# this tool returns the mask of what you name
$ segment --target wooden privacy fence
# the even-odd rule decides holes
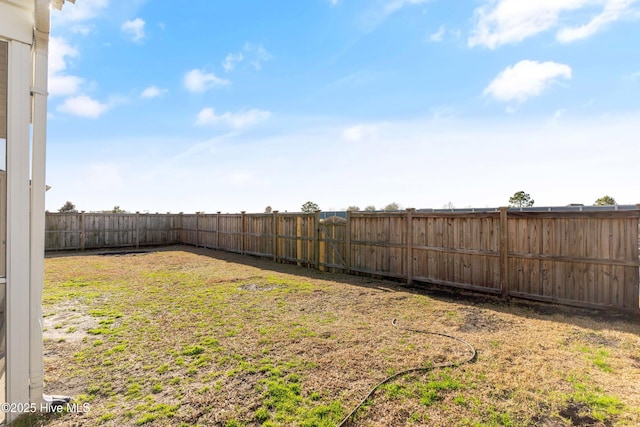
[[[77,250],[128,247],[138,248],[144,246],[175,244],[179,243],[179,224],[180,214],[119,214],[87,213],[81,212],[79,213],[47,213],[45,227],[45,250]]]
[[[112,247],[134,247],[180,243],[269,258],[281,262],[291,262],[325,271],[340,271],[396,278],[410,283],[419,282],[576,306],[639,311],[640,267],[638,245],[640,209],[572,212],[531,212],[503,209],[480,213],[418,212],[412,209],[401,212],[349,212],[346,219],[336,217],[320,220],[320,215],[295,213],[247,214],[47,214],[47,249],[82,249]]]
[[[183,227],[180,233],[181,243],[250,255],[272,258],[277,261],[295,262],[299,265],[318,266],[317,248],[319,243],[318,228],[318,215],[314,214],[287,213],[257,214],[247,214],[243,212],[239,214],[189,214],[181,215]]]

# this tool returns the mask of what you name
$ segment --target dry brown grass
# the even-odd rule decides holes
[[[464,359],[468,353],[464,346],[447,338],[401,331],[390,323],[396,317],[401,326],[450,334],[467,340],[478,349],[477,362],[456,368],[406,376],[380,388],[350,425],[367,426],[588,426],[640,425],[640,322],[625,315],[613,316],[597,312],[423,291],[380,280],[320,272],[229,254],[181,247],[124,256],[60,256],[47,259],[44,302],[46,387],[48,393],[73,395],[78,401],[91,403],[91,412],[26,419],[23,425],[71,426],[82,425],[182,425],[223,426],[286,425],[335,426],[374,385],[388,375],[410,367],[447,363]]]

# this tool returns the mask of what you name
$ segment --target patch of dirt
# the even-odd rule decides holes
[[[580,402],[569,401],[566,407],[559,411],[560,416],[571,421],[571,426],[590,427],[609,427],[613,425],[609,422],[602,422],[594,418],[592,415],[591,409],[585,404]]]
[[[45,364],[45,372],[48,379],[45,385],[46,393],[51,395],[75,397],[85,392],[87,387],[87,379],[80,376],[68,376],[63,374],[65,367],[57,364],[58,360],[48,360]]]
[[[475,307],[473,308],[466,308],[461,310],[461,314],[464,316],[462,323],[458,328],[459,331],[464,332],[476,332],[483,331],[494,332],[499,330],[503,330],[511,326],[510,323],[500,318],[493,313]]]
[[[98,320],[82,311],[82,304],[76,300],[71,300],[56,305],[47,310],[51,314],[43,316],[43,338],[54,341],[79,342],[83,340],[87,335],[87,331],[98,326]]]
[[[630,358],[632,361],[632,366],[634,366],[636,368],[640,369],[640,356],[632,355],[631,354]]]
[[[621,341],[616,338],[611,338],[603,336],[602,334],[591,331],[583,331],[576,329],[572,329],[570,336],[566,337],[563,343],[566,345],[576,342],[579,342],[596,346],[613,347],[617,347]]]
[[[538,414],[532,417],[527,427],[567,427],[567,422],[557,416],[552,416],[548,415],[551,410],[550,406],[546,402],[542,402],[537,405],[538,407]]]
[[[240,286],[239,289],[249,291],[267,291],[276,289],[280,286],[273,284],[266,284],[252,283],[248,283]]]
[[[564,421],[559,418],[555,417],[543,416],[536,416],[530,421],[532,421],[529,427],[565,427],[568,425]]]

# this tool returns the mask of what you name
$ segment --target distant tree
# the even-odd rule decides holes
[[[349,211],[353,211],[355,212],[360,211],[360,208],[357,206],[350,206],[345,210]]]
[[[598,198],[594,203],[594,205],[598,206],[617,205],[617,204],[616,200],[612,197],[608,195]]]
[[[114,207],[111,211],[111,213],[125,213],[127,212],[119,207],[121,206],[114,206]]]
[[[443,209],[455,209],[455,205],[450,201],[449,202],[444,205],[443,204]]]
[[[265,211],[263,212],[268,213],[272,213],[272,207],[269,205],[265,207]]]
[[[373,205],[370,205],[366,206],[364,210],[368,212],[372,212],[376,210],[375,206]]]
[[[309,201],[305,203],[304,203],[301,208],[302,212],[307,213],[313,213],[316,211],[320,210],[319,206],[316,203]]]
[[[534,201],[529,194],[522,191],[517,191],[509,200],[509,207],[530,207],[534,205]]]
[[[58,212],[63,213],[76,213],[78,212],[75,205],[72,202],[68,201],[58,210]]]
[[[397,203],[395,202],[391,202],[393,203],[390,203],[384,207],[384,211],[396,211],[400,210],[400,205]]]

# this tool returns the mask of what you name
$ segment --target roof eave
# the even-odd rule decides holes
[[[50,2],[52,6],[53,7],[59,10],[61,10],[65,2],[66,1],[68,1],[72,3],[75,3],[75,0],[52,0]]]

